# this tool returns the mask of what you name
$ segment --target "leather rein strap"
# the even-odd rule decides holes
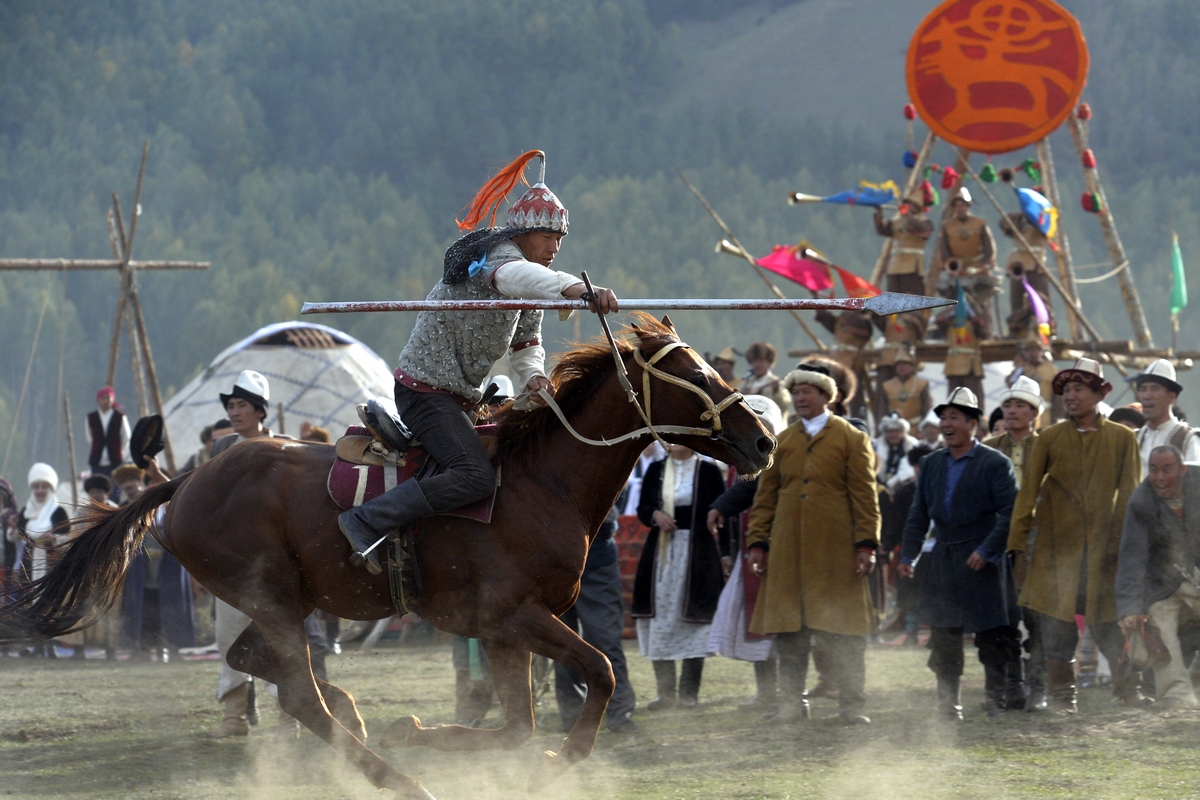
[[[658,369],[655,364],[670,352],[678,348],[690,348],[685,343],[675,342],[664,346],[647,361],[638,349],[633,350],[635,360],[643,370],[643,407],[630,383],[614,341],[613,346],[614,356],[620,366],[617,371],[618,378],[626,389],[629,401],[634,404],[645,424],[640,428],[612,439],[592,439],[584,436],[574,429],[551,394],[543,388],[538,393],[559,419],[569,433],[581,442],[594,446],[610,446],[649,434],[665,447],[670,445],[661,438],[661,434],[674,435],[694,435],[715,438],[722,430],[720,414],[732,405],[743,400],[741,393],[734,391],[718,404],[703,390],[687,381]],[[673,425],[654,425],[651,421],[651,377],[677,385],[700,396],[709,409],[701,414],[701,420],[713,422],[710,428]]]

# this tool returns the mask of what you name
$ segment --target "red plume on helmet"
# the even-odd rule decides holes
[[[508,209],[506,227],[513,228],[553,230],[565,234],[568,226],[568,213],[563,205],[544,183],[545,169],[545,153],[539,150],[532,150],[523,154],[502,169],[479,190],[470,204],[464,219],[456,221],[461,231],[473,230],[487,217],[489,227],[493,227],[500,203],[507,197],[519,180],[524,180],[524,171],[531,160],[540,159],[539,180]]]

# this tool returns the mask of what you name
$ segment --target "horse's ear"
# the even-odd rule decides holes
[[[668,315],[664,315],[661,321],[664,326],[669,329],[673,333],[677,332],[673,324]]]

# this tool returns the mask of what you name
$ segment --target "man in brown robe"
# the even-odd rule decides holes
[[[885,220],[881,208],[876,208],[874,222],[877,234],[892,239],[886,270],[887,280],[887,291],[914,294],[924,294],[925,248],[934,231],[933,223],[927,216],[923,198],[919,192],[905,200],[894,217]]]
[[[748,547],[750,569],[764,577],[749,628],[753,634],[774,634],[780,665],[781,704],[776,720],[787,723],[809,716],[804,690],[813,637],[828,651],[832,676],[839,688],[839,716],[848,723],[870,723],[864,709],[866,636],[876,632],[877,622],[866,578],[874,569],[880,526],[872,446],[867,435],[826,409],[838,394],[833,380],[821,367],[805,363],[784,379],[800,419],[781,434],[775,462],[762,474],[750,520]]]
[[[955,195],[951,203],[952,216],[943,221],[941,230],[938,235],[934,259],[937,291],[944,297],[955,298],[957,293],[956,282],[961,284],[981,324],[980,339],[992,339],[994,329],[991,309],[992,299],[1000,282],[993,273],[996,263],[996,249],[993,235],[986,221],[971,214],[971,195],[964,186]]]
[[[1030,553],[1028,570],[1018,604],[1037,613],[1048,681],[1047,691],[1053,711],[1072,714],[1077,710],[1074,655],[1079,635],[1075,620],[1077,614],[1083,614],[1101,651],[1113,666],[1113,691],[1118,700],[1131,705],[1143,701],[1135,675],[1118,665],[1125,643],[1117,621],[1115,585],[1119,547],[1127,502],[1141,479],[1141,461],[1135,434],[1123,425],[1110,422],[1098,413],[1098,405],[1112,389],[1097,361],[1082,358],[1055,377],[1054,392],[1063,396],[1068,418],[1042,432],[1035,441],[1014,509],[1007,548],[1018,563],[1030,549],[1030,531],[1036,523],[1038,535]]]

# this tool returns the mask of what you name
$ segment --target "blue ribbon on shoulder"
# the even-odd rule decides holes
[[[468,272],[469,277],[474,277],[487,265],[487,253],[485,252],[483,256],[469,265]]]

